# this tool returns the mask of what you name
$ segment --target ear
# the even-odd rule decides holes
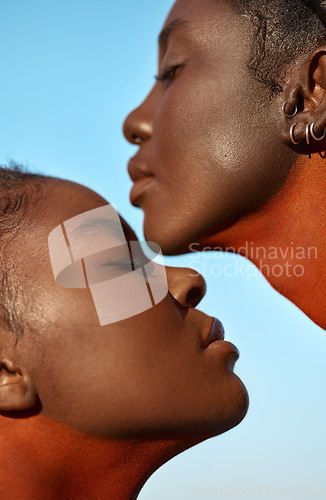
[[[290,77],[290,81],[283,93],[283,119],[282,130],[284,141],[289,145],[300,153],[311,154],[317,152],[325,151],[326,145],[326,47],[320,47],[310,54],[308,58],[297,67]]]
[[[2,359],[0,362],[0,411],[10,411],[25,410],[34,407],[37,401],[37,393],[33,384],[31,378],[27,372],[19,367],[14,365],[10,360]]]

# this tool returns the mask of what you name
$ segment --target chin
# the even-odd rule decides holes
[[[247,413],[249,405],[249,399],[247,391],[241,380],[233,373],[232,380],[232,385],[226,401],[222,403],[220,399],[216,400],[215,405],[211,398],[208,402],[207,406],[202,405],[192,416],[190,410],[185,417],[184,413],[178,420],[177,413],[172,426],[167,428],[167,432],[164,437],[184,439],[192,439],[198,443],[224,433],[239,425],[245,417]]]
[[[230,398],[229,404],[225,403],[223,414],[221,414],[221,406],[220,401],[218,407],[213,408],[207,412],[210,416],[208,421],[202,427],[200,430],[207,434],[207,437],[211,437],[219,435],[239,425],[246,416],[249,406],[249,398],[247,390],[241,380],[234,374],[233,377],[233,385],[236,380],[236,386],[230,391],[229,400]]]
[[[155,242],[159,245],[164,255],[176,255],[192,253],[191,245],[195,244],[198,251],[202,250],[211,240],[213,235],[215,239],[218,234],[225,230],[230,228],[238,222],[240,215],[236,215],[224,214],[210,219],[201,217],[200,213],[186,219],[166,216],[163,211],[158,214],[154,210],[149,211],[148,207],[142,207],[144,214],[143,231],[146,240]]]
[[[160,247],[163,254],[168,256],[173,255],[178,255],[190,253],[191,251],[189,247],[193,240],[190,233],[189,235],[183,228],[171,227],[167,224],[163,225],[148,222],[145,217],[144,221],[143,230],[146,241],[151,241],[157,243]]]
[[[233,374],[233,376],[237,381],[237,388],[233,392],[233,396],[232,400],[233,402],[233,406],[230,410],[228,417],[228,421],[229,425],[227,430],[231,429],[236,426],[240,424],[246,415],[249,407],[249,396],[246,388],[242,382],[237,375]]]

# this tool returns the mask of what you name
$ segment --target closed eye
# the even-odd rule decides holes
[[[101,267],[115,267],[125,269],[129,271],[132,264],[132,262],[129,258],[129,260],[126,260],[112,261],[104,263]]]
[[[123,259],[115,261],[111,261],[107,262],[102,266],[105,267],[118,267],[130,271],[130,267],[133,266],[135,270],[136,269],[137,269],[144,266],[147,262],[149,262],[147,258],[145,257],[141,258],[137,256],[135,257],[137,258],[129,259]]]
[[[155,79],[160,82],[163,82],[167,84],[167,86],[171,84],[174,79],[175,79],[178,73],[178,71],[184,65],[179,64],[166,69],[162,71],[159,75],[155,76]]]

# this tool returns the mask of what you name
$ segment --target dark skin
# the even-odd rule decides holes
[[[42,199],[30,208],[24,222],[16,236],[7,242],[6,253],[14,264],[15,279],[23,292],[17,299],[17,308],[25,307],[26,326],[17,343],[14,334],[1,326],[0,410],[7,416],[26,416],[24,412],[30,412],[30,418],[13,419],[12,426],[5,421],[12,433],[12,451],[23,435],[27,447],[38,442],[34,432],[40,425],[40,436],[51,441],[51,431],[57,438],[56,444],[50,446],[57,458],[51,466],[56,474],[56,467],[75,478],[71,486],[77,499],[76,490],[84,494],[90,487],[82,473],[75,477],[74,469],[86,470],[89,466],[88,454],[97,456],[91,478],[98,477],[101,485],[99,492],[103,495],[111,488],[117,488],[117,498],[132,498],[150,474],[169,458],[202,440],[225,431],[239,423],[247,411],[248,400],[245,388],[232,369],[238,356],[236,347],[220,339],[207,345],[213,319],[194,309],[205,292],[205,282],[201,276],[186,269],[167,268],[169,292],[165,299],[147,311],[125,320],[100,327],[89,289],[67,289],[56,284],[52,273],[47,240],[49,234],[56,226],[73,217],[106,204],[104,199],[89,189],[67,181],[49,180],[44,187]],[[41,476],[46,473],[47,463],[28,457],[29,466],[22,456],[12,452],[6,463],[8,477],[13,478],[21,473],[26,487],[30,488],[30,475],[24,473],[33,464],[40,469]],[[132,241],[137,239],[130,227],[123,222],[126,239]],[[67,458],[63,452],[71,439],[71,452]],[[58,484],[48,486],[55,496]],[[81,442],[85,442],[85,450],[80,457]],[[34,477],[36,492],[41,487]],[[65,426],[76,430],[69,433]],[[49,459],[53,454],[45,450]],[[103,468],[104,457],[108,466]]]
[[[186,253],[193,242],[199,250],[231,247],[241,254],[247,241],[254,247],[281,247],[284,255],[287,248],[315,247],[318,258],[291,257],[291,266],[304,265],[304,274],[299,277],[286,272],[287,258],[280,255],[261,259],[246,254],[262,271],[276,289],[296,304],[318,325],[326,327],[325,306],[326,284],[325,214],[326,197],[325,164],[317,152],[325,150],[325,143],[311,140],[309,145],[304,145],[306,125],[315,122],[314,133],[320,137],[326,124],[326,48],[316,49],[313,53],[304,55],[286,70],[286,84],[281,95],[271,98],[269,88],[253,78],[247,68],[254,36],[254,29],[250,20],[237,15],[226,2],[213,0],[177,0],[164,24],[159,55],[159,79],[141,105],[129,115],[123,126],[126,139],[140,147],[128,166],[134,185],[131,194],[131,202],[144,210],[144,232],[147,239],[157,241],[166,254]],[[292,118],[286,118],[282,110],[285,101],[289,112],[298,106],[298,113]],[[290,142],[289,129],[295,123],[295,141],[301,141],[297,147]],[[277,264],[283,268],[280,277],[267,271]]]

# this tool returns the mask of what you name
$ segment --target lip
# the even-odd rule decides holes
[[[138,160],[134,157],[133,157],[129,160],[127,168],[128,172],[128,173],[132,181],[134,182],[154,176],[153,172],[150,171],[145,163]]]
[[[204,349],[209,348],[214,350],[216,348],[219,354],[225,356],[232,368],[240,355],[238,350],[236,346],[230,342],[224,340],[225,336],[224,328],[221,322],[218,319],[214,318],[213,319],[210,331],[204,342]]]
[[[205,341],[205,347],[207,347],[211,344],[218,341],[223,341],[225,337],[225,332],[224,328],[222,324],[217,318],[213,318],[213,319],[210,331],[208,336],[206,340]]]
[[[128,173],[131,179],[134,183],[130,192],[130,200],[133,205],[143,194],[148,188],[150,184],[154,181],[155,177],[153,173],[148,169],[147,165],[142,162],[138,161],[134,158],[131,158],[128,163]]]
[[[150,186],[153,182],[155,178],[156,177],[153,176],[144,178],[135,181],[131,189],[130,194],[130,200],[131,204],[135,205],[137,200],[141,199],[140,198]]]

